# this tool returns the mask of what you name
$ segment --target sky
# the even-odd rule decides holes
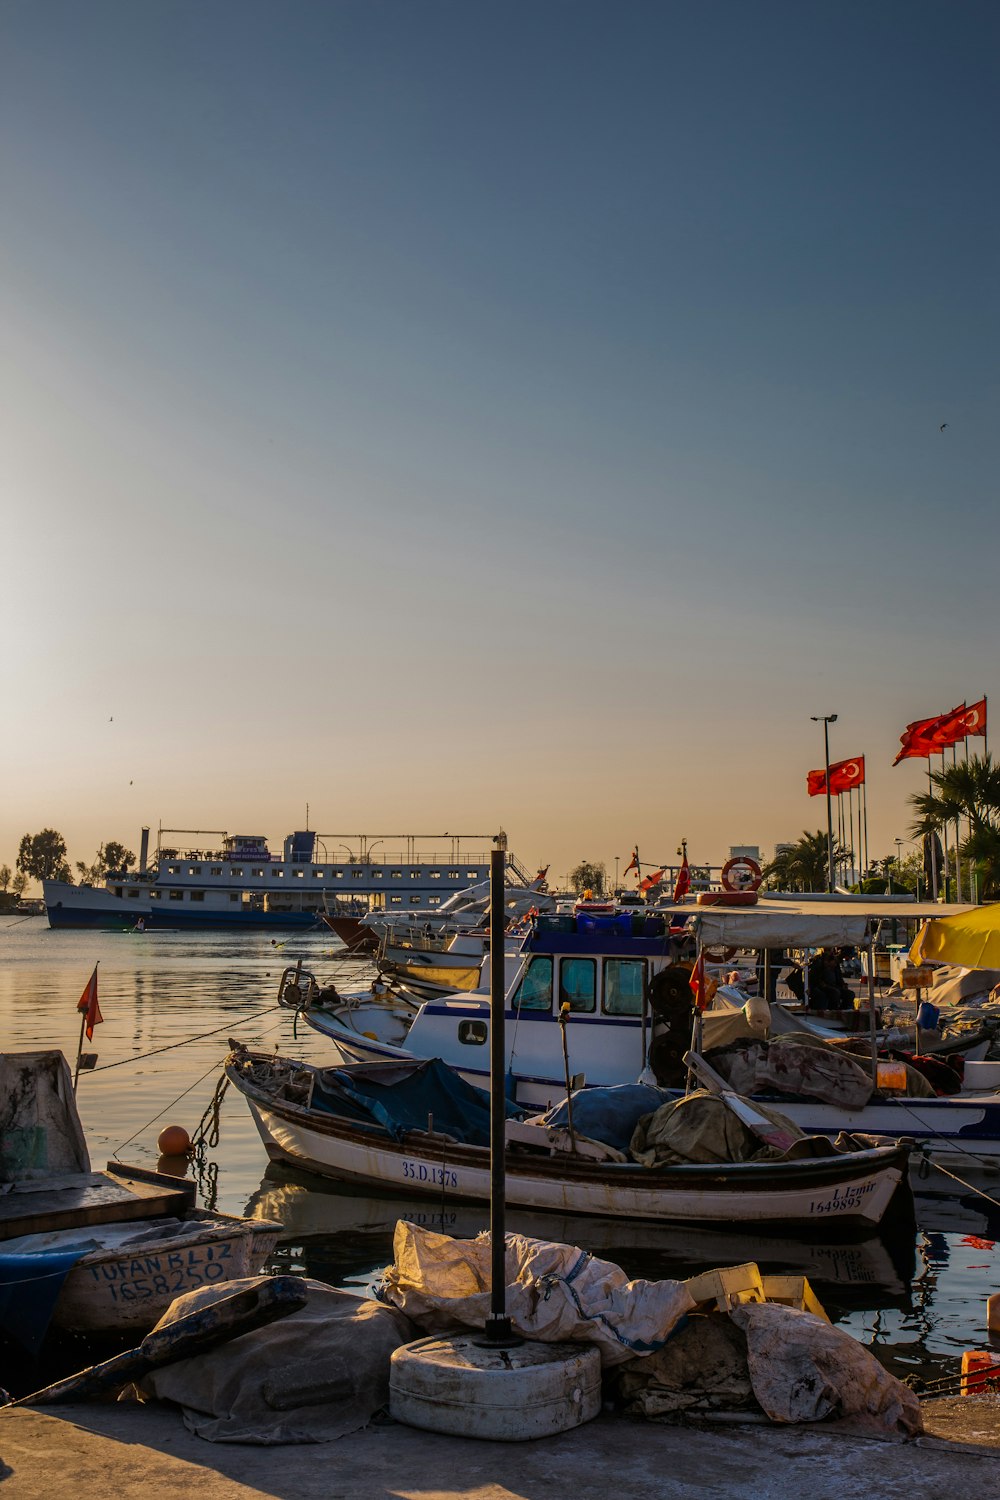
[[[298,0],[282,5],[251,0],[0,0],[0,705],[0,860],[13,864],[21,834],[57,827],[76,861],[110,838],[137,849],[140,825],[284,834],[303,824],[327,832],[507,832],[516,855],[560,875],[581,860],[670,859],[683,836],[696,860],[718,863],[735,843],[764,847],[825,825],[825,805],[806,796],[805,772],[823,763],[821,714],[833,714],[831,758],[867,755],[870,852],[892,854],[924,762],[890,768],[905,723],[1000,691],[996,650],[998,211],[995,179],[1000,13],[992,0],[753,0],[530,0]]]

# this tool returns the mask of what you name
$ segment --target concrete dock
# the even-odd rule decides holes
[[[1000,1493],[1000,1395],[930,1401],[925,1407],[926,1436],[904,1445],[856,1438],[824,1424],[784,1428],[753,1426],[676,1427],[606,1416],[562,1436],[521,1444],[498,1444],[428,1434],[396,1424],[376,1425],[332,1444],[274,1447],[210,1444],[187,1433],[178,1411],[157,1405],[102,1404],[0,1411],[0,1480],[2,1500],[37,1500],[139,1497],[148,1500],[392,1500],[688,1500],[786,1500],[939,1500],[947,1493],[991,1497]]]

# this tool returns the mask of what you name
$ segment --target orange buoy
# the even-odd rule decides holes
[[[965,1351],[962,1357],[961,1376],[961,1394],[966,1395],[991,1391],[996,1392],[1000,1391],[1000,1364],[996,1361],[992,1352],[986,1351]]]
[[[158,1150],[164,1155],[186,1155],[191,1149],[192,1143],[187,1131],[183,1127],[176,1125],[169,1125],[162,1130],[157,1141]]]

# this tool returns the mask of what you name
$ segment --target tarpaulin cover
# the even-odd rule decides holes
[[[411,1130],[426,1130],[432,1117],[434,1132],[447,1134],[459,1142],[483,1146],[490,1144],[490,1099],[487,1093],[470,1084],[439,1058],[413,1063],[378,1063],[350,1069],[328,1069],[316,1077],[312,1107],[381,1125],[395,1141]],[[524,1110],[506,1101],[506,1115],[521,1119]]]
[[[971,969],[1000,969],[1000,903],[976,908],[929,922],[918,935],[910,950],[910,960],[914,963],[933,961],[955,964]]]
[[[832,897],[814,900],[764,896],[756,905],[739,907],[709,906],[686,906],[670,909],[670,921],[695,918],[701,941],[706,945],[735,946],[741,948],[815,948],[833,946],[857,946],[863,943],[869,928],[879,921],[910,921],[975,910],[956,905],[946,908],[934,903],[894,902],[878,898]]]
[[[643,1084],[627,1084],[602,1088],[592,1088],[576,1092],[572,1098],[573,1126],[575,1132],[590,1139],[599,1141],[627,1154],[638,1119],[656,1110],[671,1097],[668,1091]],[[554,1127],[569,1127],[569,1112],[565,1098],[541,1117],[541,1124]]]
[[[779,1423],[816,1422],[826,1418],[841,1419],[853,1430],[884,1437],[910,1438],[923,1431],[919,1398],[885,1369],[873,1355],[845,1331],[808,1312],[770,1302],[742,1304],[731,1312],[732,1321],[746,1334],[749,1372],[755,1397],[771,1420]]]
[[[33,1253],[0,1253],[0,1328],[15,1339],[32,1356],[40,1350],[65,1279],[77,1261],[97,1246],[97,1239],[80,1238],[75,1244]]]
[[[419,1336],[417,1331],[400,1312],[372,1300],[336,1290],[317,1281],[307,1280],[307,1305],[276,1322],[147,1375],[140,1384],[140,1393],[181,1404],[187,1429],[208,1441],[265,1445],[331,1441],[360,1429],[388,1401],[390,1358],[395,1349]],[[199,1289],[175,1300],[156,1326],[158,1330],[254,1283],[257,1277]]]
[[[61,1052],[53,1051],[0,1054],[0,1181],[18,1181],[66,1173],[89,1173],[91,1164],[73,1092],[70,1070]]]
[[[657,1351],[695,1304],[683,1281],[630,1281],[618,1266],[596,1258],[576,1247],[508,1233],[505,1244],[506,1308],[515,1330],[526,1337],[546,1342],[581,1341],[597,1345],[605,1366]],[[471,1240],[453,1239],[402,1220],[397,1223],[394,1239],[394,1263],[386,1272],[376,1294],[411,1318],[427,1333],[445,1332],[458,1326],[482,1329],[491,1310],[491,1245],[488,1233]]]
[[[628,936],[632,936],[632,916],[629,911],[602,915],[582,912],[577,913],[577,932],[582,933],[595,933],[600,932]]]
[[[697,1090],[662,1106],[638,1122],[631,1144],[630,1153],[635,1160],[649,1167],[687,1163],[720,1164],[779,1158],[784,1153],[766,1144],[745,1125],[721,1097],[704,1090]],[[754,1102],[757,1112],[798,1140],[804,1135],[800,1128],[774,1110]]]

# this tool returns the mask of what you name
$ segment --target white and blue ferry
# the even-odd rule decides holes
[[[143,828],[137,869],[109,873],[102,886],[54,881],[43,882],[45,909],[52,928],[227,930],[298,929],[319,926],[328,913],[380,910],[424,916],[435,911],[451,896],[488,877],[491,839],[484,835],[325,835],[306,830],[293,832],[284,840],[281,856],[272,853],[266,836],[197,830],[159,829],[154,853],[149,857],[149,828]],[[527,876],[508,853],[512,875],[527,884]]]

